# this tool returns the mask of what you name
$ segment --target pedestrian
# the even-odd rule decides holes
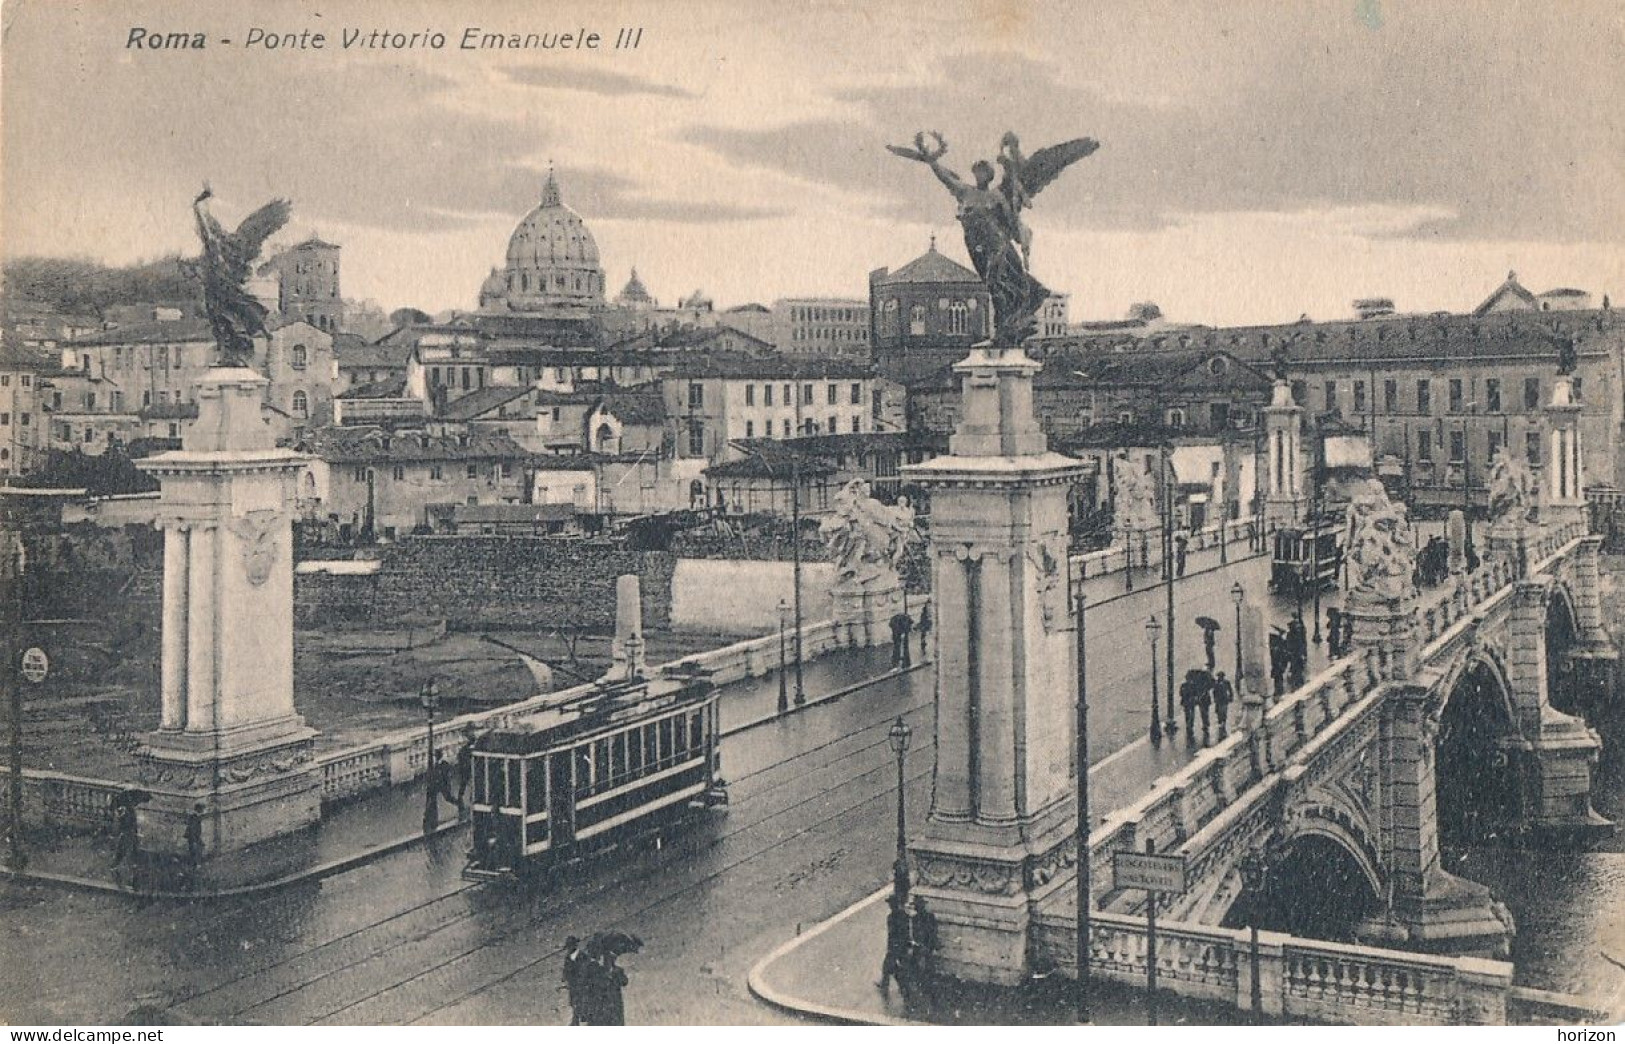
[[[134,806],[125,801],[119,804],[115,811],[115,852],[112,867],[117,868],[129,862],[132,872],[139,853],[138,823]]]
[[[605,965],[598,959],[582,950],[576,970],[577,1012],[582,1026],[608,1025],[609,983]]]
[[[577,1026],[582,1024],[585,1007],[582,988],[582,970],[586,959],[581,951],[579,938],[572,935],[565,940],[564,949],[564,958],[561,973],[562,988],[566,991],[571,1013],[570,1025]]]
[[[1272,629],[1268,639],[1270,670],[1274,697],[1281,697],[1284,692],[1284,681],[1288,658],[1285,637],[1279,630]]]
[[[202,802],[197,802],[186,820],[185,831],[189,868],[195,871],[203,860],[205,853],[203,825],[205,806]]]
[[[1181,534],[1175,537],[1175,568],[1176,576],[1181,578],[1185,575],[1189,541],[1185,535]]]
[[[459,750],[456,760],[457,790],[457,804],[463,807],[473,772],[473,740],[471,739]]]
[[[912,620],[907,614],[900,611],[891,617],[890,624],[892,639],[892,668],[901,668],[910,666],[908,640],[912,625]]]
[[[1180,704],[1183,712],[1188,746],[1196,746],[1194,726],[1196,711],[1199,698],[1198,694],[1199,684],[1197,680],[1198,671],[1194,669],[1188,671],[1180,687]]]
[[[890,984],[893,979],[897,980],[900,990],[907,991],[906,979],[911,946],[911,923],[902,899],[895,893],[888,898],[889,911],[887,919],[886,949],[881,970],[882,974],[877,986],[882,992],[889,995]]]
[[[1210,710],[1212,702],[1212,689],[1214,682],[1213,676],[1206,670],[1198,671],[1196,676],[1197,688],[1197,705],[1201,719],[1203,738],[1203,745],[1209,745],[1211,741],[1210,720]]]
[[[441,799],[460,808],[460,802],[452,789],[452,768],[445,760],[442,754],[436,753],[431,776],[431,786],[438,791]]]
[[[1293,689],[1300,687],[1304,681],[1307,662],[1307,630],[1301,617],[1295,616],[1287,625],[1286,641],[1287,645],[1289,683]]]
[[[1336,607],[1328,607],[1326,611],[1327,623],[1327,640],[1329,657],[1334,660],[1340,658],[1343,653],[1341,642],[1341,611]]]
[[[1229,708],[1234,698],[1234,689],[1223,670],[1217,672],[1213,683],[1212,698],[1221,740],[1228,735],[1227,721]]]
[[[938,923],[936,917],[927,907],[926,901],[922,898],[917,897],[913,899],[914,913],[911,926],[913,942],[917,957],[928,958],[939,948],[940,943]]]
[[[933,623],[928,602],[921,607],[918,625],[920,648],[920,653],[923,659],[927,652],[928,639]]]
[[[1209,627],[1203,629],[1203,642],[1207,668],[1211,672],[1216,666],[1216,628]]]
[[[625,1026],[624,990],[629,981],[626,972],[617,964],[617,955],[612,951],[604,955],[600,973],[601,983],[599,1018],[598,1025]]]
[[[1353,635],[1353,615],[1346,612],[1341,616],[1341,627],[1340,648],[1345,655],[1352,649]]]

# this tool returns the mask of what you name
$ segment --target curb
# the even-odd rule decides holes
[[[793,705],[782,714],[776,712],[723,730],[720,735],[725,738],[774,722],[785,719],[797,713],[827,703],[832,702],[852,693],[880,683],[924,668],[935,661],[922,659],[906,668],[892,669],[883,674],[841,688],[814,700],[808,700],[800,705]]]
[[[20,873],[9,869],[0,869],[0,874],[16,882],[46,884],[146,900],[190,900],[229,898],[274,891],[336,875],[423,842],[429,838],[452,832],[469,825],[461,820],[441,824],[431,836],[420,833],[408,834],[352,855],[330,860],[295,874],[261,883],[208,891],[138,891],[101,880],[66,874],[24,870]]]
[[[828,1006],[781,993],[766,982],[765,973],[770,966],[791,953],[806,942],[817,937],[858,912],[891,894],[891,886],[886,886],[805,932],[781,944],[755,964],[747,975],[747,986],[751,994],[767,1005],[783,1011],[841,1025],[892,1026],[926,1026],[932,1024],[889,1018],[849,1009]]]

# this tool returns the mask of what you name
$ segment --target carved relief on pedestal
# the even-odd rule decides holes
[[[916,853],[916,877],[921,883],[937,888],[973,891],[986,895],[1009,895],[1017,892],[1019,880],[1013,866],[948,856],[938,853]]]
[[[1027,560],[1035,569],[1036,589],[1042,613],[1042,621],[1046,633],[1052,633],[1063,628],[1067,621],[1067,600],[1063,576],[1063,564],[1051,551],[1052,542],[1059,539],[1059,534],[1045,534],[1040,542],[1030,545],[1026,553]]]
[[[258,509],[237,517],[230,522],[230,530],[241,540],[244,569],[247,579],[254,586],[262,586],[268,579],[277,558],[279,527],[283,515],[275,509]]]

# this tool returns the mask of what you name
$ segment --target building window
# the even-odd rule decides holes
[[[1531,377],[1524,380],[1524,406],[1526,410],[1534,410],[1540,407],[1540,378]]]
[[[1383,386],[1384,404],[1384,411],[1390,414],[1399,412],[1397,382],[1396,380],[1386,379]]]
[[[949,334],[962,335],[968,333],[968,309],[964,301],[958,299],[952,303],[949,312]]]
[[[1485,389],[1487,410],[1492,413],[1498,413],[1502,411],[1501,384],[1500,379],[1488,378],[1485,383]]]
[[[431,465],[429,471],[429,478],[433,481],[439,481],[443,479],[443,470],[441,465]]]
[[[292,368],[301,370],[306,368],[307,364],[308,354],[306,346],[297,343],[293,348],[291,354],[291,364]]]
[[[745,437],[750,438],[754,437],[754,425],[753,421],[747,420],[745,423]]]
[[[704,427],[698,420],[690,422],[688,430],[688,452],[690,456],[704,456]]]
[[[1493,431],[1488,432],[1488,458],[1492,463],[1503,449],[1503,436],[1501,432]]]
[[[10,416],[9,412],[0,412],[0,426],[10,426]]]
[[[837,416],[830,415],[827,420],[825,431],[830,434],[834,434],[838,432]]]
[[[1578,402],[1582,400],[1583,396],[1583,378],[1574,375],[1571,379],[1572,395],[1573,401]]]
[[[1356,414],[1363,414],[1367,408],[1366,383],[1362,380],[1356,380],[1353,384],[1353,409]]]
[[[479,476],[478,464],[468,464],[466,467],[466,477],[469,479],[477,479]]]
[[[1424,379],[1416,381],[1417,412],[1424,415],[1431,415],[1431,384],[1429,380]]]
[[[765,406],[774,406],[774,390],[772,384],[767,384],[763,386],[763,402]]]
[[[171,439],[178,439],[180,435],[178,423],[172,422],[168,424],[168,437]]]
[[[832,383],[827,385],[826,394],[827,405],[837,405],[839,398],[837,384]]]
[[[1433,459],[1433,449],[1432,432],[1426,430],[1418,431],[1417,455],[1418,460],[1425,464],[1431,464]]]
[[[744,401],[746,406],[755,406],[755,387],[752,383],[744,386]]]
[[[1326,381],[1324,385],[1324,410],[1329,412],[1338,410],[1337,397],[1337,383],[1334,381]]]
[[[392,470],[392,476],[395,481],[402,481],[405,477],[405,470],[403,465],[395,465]]]
[[[691,382],[688,387],[688,405],[690,409],[703,408],[704,404],[704,388],[703,384],[696,382]]]
[[[855,414],[851,419],[851,430],[853,434],[857,434],[861,433],[861,417]]]
[[[814,403],[814,389],[812,383],[804,383],[802,387],[801,405],[810,406]]]
[[[1525,436],[1527,462],[1532,466],[1539,466],[1541,462],[1541,434],[1537,431],[1528,431]]]
[[[1166,422],[1169,427],[1180,428],[1185,425],[1185,414],[1183,409],[1177,408],[1168,410]]]
[[[792,386],[788,383],[782,384],[782,404],[786,406],[793,406],[792,391]]]
[[[1462,413],[1464,398],[1464,391],[1461,379],[1453,378],[1448,381],[1448,412],[1453,413]]]
[[[1307,385],[1305,381],[1300,380],[1292,381],[1292,393],[1294,404],[1301,406],[1305,406],[1308,404]]]
[[[295,417],[300,418],[306,418],[308,415],[308,397],[305,391],[299,390],[293,393],[292,400],[292,412]]]
[[[861,383],[855,382],[850,385],[849,396],[850,404],[861,406],[863,402],[862,389]]]
[[[1466,458],[1466,433],[1462,431],[1450,431],[1450,463],[1458,465],[1462,464]]]
[[[367,469],[363,467],[359,467],[354,470],[353,477],[356,482],[365,482],[367,479]]]
[[[914,305],[910,310],[910,334],[914,336],[923,336],[926,331],[925,322],[926,308],[922,305]]]

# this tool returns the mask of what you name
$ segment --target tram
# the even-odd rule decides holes
[[[471,807],[473,842],[463,877],[474,880],[496,879],[549,868],[623,838],[727,804],[726,786],[720,777],[718,691],[707,679],[657,679],[602,683],[590,692],[542,707],[507,728],[486,733],[473,743]]]
[[[1342,569],[1344,554],[1343,539],[1345,523],[1343,519],[1334,515],[1323,515],[1313,523],[1276,530],[1273,535],[1273,555],[1269,590],[1288,595],[1313,591],[1317,586],[1323,590],[1336,587]]]

